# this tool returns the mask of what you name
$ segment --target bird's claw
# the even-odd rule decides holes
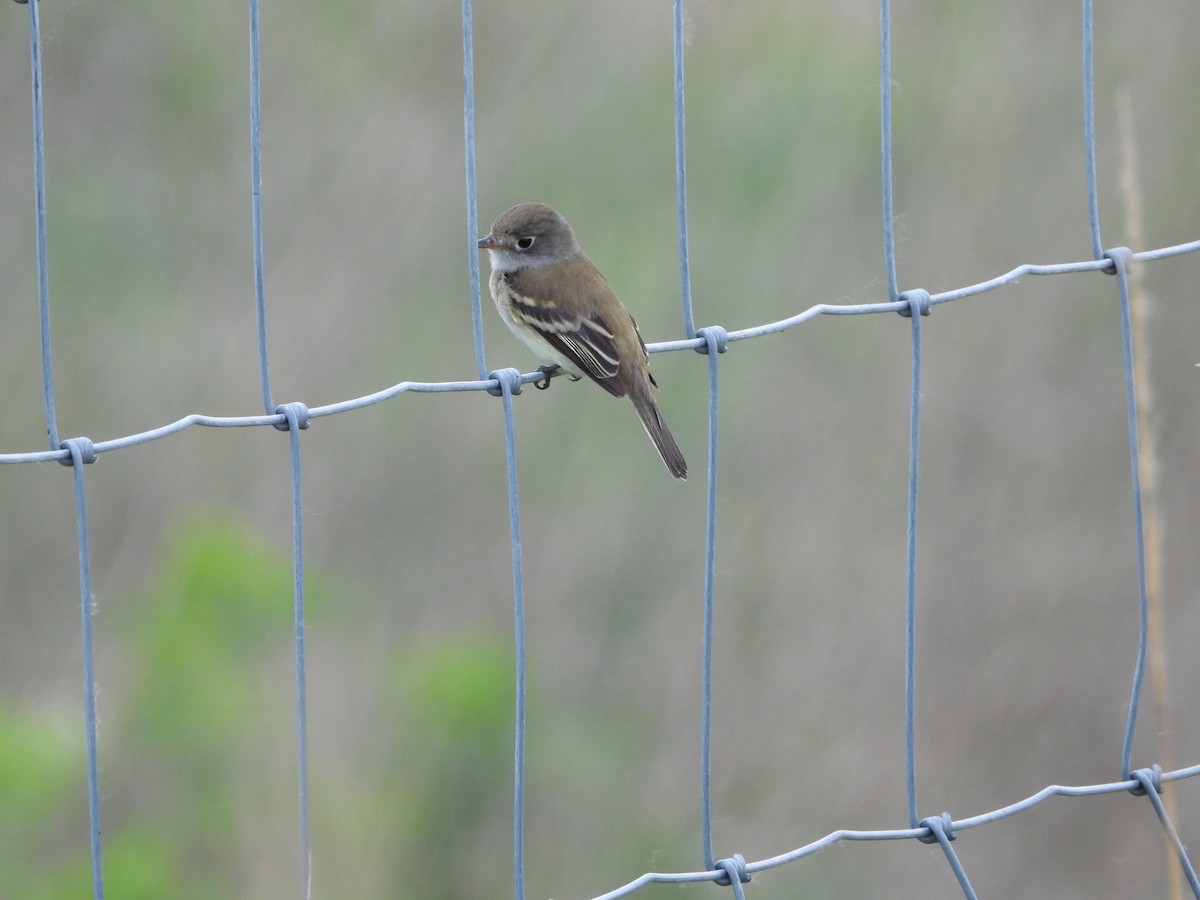
[[[544,390],[549,387],[551,378],[561,367],[556,364],[554,365],[545,365],[538,367],[537,371],[544,376],[541,380],[533,382],[536,389]]]

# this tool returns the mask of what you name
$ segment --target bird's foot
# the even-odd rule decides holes
[[[551,377],[561,368],[558,364],[552,365],[545,365],[538,367],[537,371],[544,376],[541,380],[533,382],[536,389],[543,390],[549,388]]]

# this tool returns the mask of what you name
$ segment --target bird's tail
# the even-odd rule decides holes
[[[629,393],[636,411],[647,433],[654,444],[667,468],[676,479],[683,481],[687,479],[687,464],[681,451],[663,419],[655,402],[651,385],[640,379]]]

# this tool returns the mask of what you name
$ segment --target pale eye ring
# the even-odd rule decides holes
[[[517,248],[521,250],[529,250],[533,245],[536,239],[532,236],[525,236],[518,239],[516,243]]]

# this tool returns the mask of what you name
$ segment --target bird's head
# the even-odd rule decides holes
[[[513,271],[525,268],[537,268],[566,259],[580,252],[570,225],[556,210],[546,204],[529,202],[514,206],[502,213],[494,222],[488,234],[478,241],[478,247],[489,251],[492,268],[498,271]]]

